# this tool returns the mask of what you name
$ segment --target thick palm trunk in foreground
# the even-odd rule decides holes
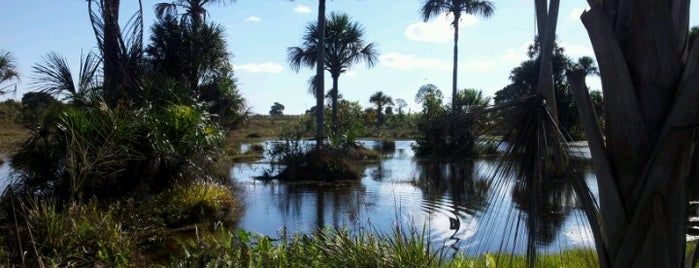
[[[623,0],[613,1],[587,0],[592,8],[581,16],[591,40],[599,63],[605,102],[607,126],[604,133],[595,120],[594,112],[589,104],[583,105],[589,100],[583,74],[574,71],[569,75],[588,140],[598,181],[600,200],[598,211],[593,208],[586,209],[600,232],[596,237],[601,267],[684,267],[685,239],[688,203],[686,189],[694,132],[699,114],[696,104],[699,98],[699,49],[687,47],[689,0],[654,1],[650,0]]]

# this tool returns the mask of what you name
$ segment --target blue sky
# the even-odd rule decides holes
[[[419,108],[413,98],[420,86],[427,83],[436,84],[445,94],[445,101],[449,101],[451,85],[452,29],[447,18],[439,17],[426,23],[421,21],[418,11],[422,0],[328,0],[327,12],[345,12],[365,27],[365,41],[375,43],[380,54],[379,63],[369,70],[361,63],[339,78],[340,92],[346,99],[359,102],[365,107],[369,106],[368,97],[376,91],[382,91],[395,99],[402,98],[410,104],[413,111]],[[209,6],[209,20],[224,25],[240,90],[255,113],[267,114],[274,101],[286,105],[285,114],[301,114],[316,103],[308,92],[307,80],[314,72],[309,69],[296,73],[289,68],[286,47],[301,45],[305,26],[316,19],[317,0],[238,0],[233,3]],[[95,40],[89,21],[86,2],[78,0],[48,0],[16,1],[4,0],[0,9],[0,49],[11,52],[17,58],[20,75],[17,95],[8,97],[20,99],[23,93],[33,90],[31,66],[41,61],[42,56],[53,50],[66,57],[77,74],[80,54],[95,49]],[[492,95],[507,84],[509,72],[526,58],[526,48],[535,34],[533,0],[494,0],[496,11],[490,19],[464,17],[461,23],[459,47],[459,88],[474,88],[483,90],[486,95]],[[586,0],[565,0],[561,2],[558,29],[559,41],[571,57],[594,56],[585,30],[577,16],[588,6]],[[145,23],[148,27],[154,23],[153,5],[161,1],[143,0]],[[136,0],[122,0],[122,17],[130,16],[136,9]],[[699,4],[694,0],[690,9],[692,13],[690,25],[699,25],[697,14]],[[588,83],[594,89],[600,89],[598,78],[589,78]],[[331,87],[330,78],[326,76],[327,89]]]

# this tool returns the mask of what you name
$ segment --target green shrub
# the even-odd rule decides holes
[[[26,222],[26,226],[17,226],[21,230],[17,235],[27,255],[23,258],[35,266],[49,265],[61,267],[70,266],[105,266],[118,267],[128,265],[131,256],[135,254],[136,248],[128,233],[124,231],[121,225],[114,217],[111,210],[101,211],[95,202],[84,204],[73,203],[60,210],[54,201],[40,201],[36,200],[24,204],[22,208]],[[22,259],[19,255],[14,259]],[[14,254],[23,254],[18,251]]]
[[[31,137],[12,158],[13,167],[24,175],[23,184],[28,192],[43,191],[51,192],[61,202],[94,196],[111,198],[130,194],[137,189],[156,192],[166,189],[178,180],[191,180],[204,176],[214,177],[210,171],[218,159],[223,134],[211,120],[211,116],[200,107],[183,105],[171,105],[158,109],[141,109],[131,110],[120,106],[112,110],[102,105],[76,108],[72,107],[64,109],[58,116],[47,116]]]
[[[212,182],[195,181],[195,182],[180,184],[175,186],[169,191],[162,194],[158,198],[156,206],[163,207],[162,216],[168,226],[175,227],[199,223],[210,223],[221,222],[231,226],[238,217],[242,211],[242,206],[234,196],[231,187]]]

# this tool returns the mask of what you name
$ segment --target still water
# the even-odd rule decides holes
[[[231,171],[231,178],[242,187],[246,210],[239,226],[249,231],[278,238],[283,230],[289,233],[310,233],[319,228],[345,228],[352,232],[365,231],[377,233],[391,233],[394,227],[414,228],[419,232],[425,231],[434,249],[441,248],[453,253],[463,253],[471,255],[502,251],[522,254],[526,252],[529,233],[533,235],[534,245],[539,252],[556,252],[562,249],[594,246],[591,232],[569,184],[564,183],[551,187],[543,205],[537,207],[538,212],[535,217],[541,222],[535,226],[529,226],[530,212],[527,196],[517,185],[517,178],[510,176],[493,177],[494,158],[486,158],[452,164],[416,159],[412,149],[413,141],[396,141],[395,148],[382,149],[380,142],[362,141],[363,145],[380,151],[383,156],[382,162],[365,165],[363,179],[356,181],[328,184],[263,181],[254,179],[270,169],[269,158],[252,163],[236,164]],[[570,176],[583,176],[594,193],[598,191],[589,164],[582,164]],[[579,154],[583,159],[590,153],[583,149]],[[273,142],[266,142],[265,147],[270,148]]]

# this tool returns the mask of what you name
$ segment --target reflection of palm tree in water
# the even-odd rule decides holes
[[[526,214],[526,226],[528,235],[527,244],[527,255],[536,256],[538,247],[549,245],[555,240],[560,228],[570,214],[573,208],[577,203],[572,186],[573,176],[584,176],[584,172],[577,172],[573,171],[556,178],[540,179],[534,179],[518,181],[513,190],[512,194],[512,198],[520,214]]]
[[[458,244],[461,240],[460,238],[456,237],[456,236],[460,229],[460,226],[461,222],[459,217],[455,213],[455,217],[451,217],[449,218],[450,224],[449,230],[454,230],[454,232],[449,238],[449,240],[453,240],[453,242],[449,247],[453,249],[452,257],[454,257],[459,250],[460,249],[458,245]]]
[[[487,181],[473,178],[479,172],[474,172],[474,161],[468,161],[464,162],[451,163],[433,162],[417,162],[419,172],[417,180],[415,183],[425,193],[428,205],[427,209],[430,214],[441,209],[448,209],[444,212],[454,215],[449,217],[449,231],[454,230],[445,243],[445,247],[453,249],[452,255],[455,255],[460,250],[459,243],[463,238],[457,236],[461,229],[461,217],[465,214],[473,215],[482,210],[486,207],[488,194],[490,189],[490,185]],[[445,198],[450,200],[444,201]]]
[[[420,188],[426,194],[426,198],[432,203],[443,203],[445,196],[450,200],[450,210],[455,216],[461,213],[474,214],[484,209],[487,204],[487,198],[490,188],[490,184],[484,180],[474,178],[474,164],[471,160],[464,162],[451,163],[435,162],[418,162],[417,166],[419,174],[414,184]]]
[[[279,185],[278,191],[283,191],[283,201],[279,202],[279,209],[284,218],[290,218],[290,216],[301,219],[306,215],[315,216],[313,221],[303,222],[306,224],[313,224],[316,229],[320,230],[325,228],[327,220],[326,209],[331,208],[332,214],[330,220],[330,224],[337,229],[349,223],[343,221],[346,216],[350,223],[355,223],[359,224],[360,204],[366,202],[365,198],[366,188],[358,181],[349,181],[332,184],[292,184],[294,183]],[[315,202],[309,203],[309,193]],[[312,206],[316,209],[312,210]]]

